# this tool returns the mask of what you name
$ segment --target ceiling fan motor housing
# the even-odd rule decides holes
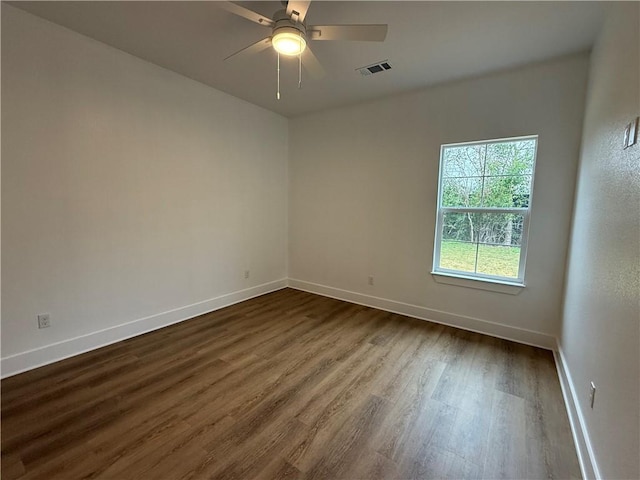
[[[304,22],[297,21],[288,15],[285,10],[278,10],[273,16],[273,20],[275,24],[273,28],[273,33],[275,34],[277,30],[281,28],[288,27],[292,28],[299,32],[302,32],[303,35],[306,34],[306,26]]]
[[[306,30],[303,25],[299,24],[295,25],[284,25],[280,26],[278,21],[273,30],[273,35],[276,35],[278,33],[292,33],[297,36],[302,36],[306,41]]]

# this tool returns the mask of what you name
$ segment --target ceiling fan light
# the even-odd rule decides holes
[[[273,35],[272,40],[272,45],[276,51],[283,55],[294,56],[301,54],[306,48],[306,41],[303,35],[290,31],[286,31],[284,32],[278,32]]]

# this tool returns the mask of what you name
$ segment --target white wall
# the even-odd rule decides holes
[[[265,290],[258,286],[286,278],[287,232],[287,119],[3,4],[2,13],[2,340],[3,374],[95,346],[95,342],[110,340],[200,313],[218,304],[205,301],[245,289],[254,294]],[[52,327],[38,331],[36,314],[50,312]],[[91,338],[62,348],[37,349],[85,335]],[[135,326],[90,336],[97,331],[147,318]],[[224,298],[234,301],[247,296],[242,294]],[[243,270],[250,269],[250,279],[244,280]],[[179,309],[203,301],[190,309]]]
[[[639,454],[640,444],[640,145],[622,150],[623,127],[640,113],[640,23],[638,2],[614,5],[592,54],[581,157],[579,169],[573,229],[570,246],[562,335],[560,345],[572,380],[577,402],[590,440],[595,462],[602,478],[621,479],[640,478]],[[594,410],[588,406],[589,381],[595,381],[597,389]]]
[[[589,56],[583,54],[480,78],[445,85],[370,103],[294,118],[290,123],[290,243],[289,275],[294,285],[462,326],[551,347],[559,331],[564,270],[581,133]],[[432,266],[440,144],[499,138],[534,134],[540,135],[533,200],[525,290],[512,295],[437,283],[430,273]],[[367,284],[368,275],[374,275],[374,287]],[[535,336],[526,330],[542,333]]]

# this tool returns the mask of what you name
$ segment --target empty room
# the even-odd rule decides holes
[[[3,480],[148,479],[640,479],[640,2],[286,1],[4,1],[1,7],[1,476]]]

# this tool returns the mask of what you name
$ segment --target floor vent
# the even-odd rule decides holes
[[[369,76],[377,73],[386,71],[391,69],[392,67],[388,60],[385,60],[368,66],[362,67],[355,69],[363,76]]]

